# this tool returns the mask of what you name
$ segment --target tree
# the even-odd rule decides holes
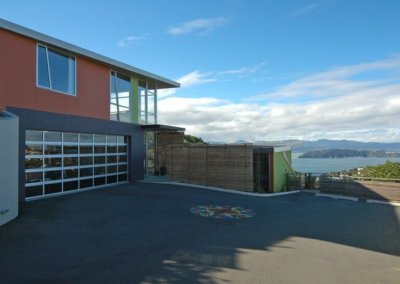
[[[185,134],[184,137],[184,143],[195,144],[207,144],[202,140],[204,139],[191,135]]]
[[[386,163],[382,165],[372,166],[368,166],[364,168],[363,172],[363,176],[368,177],[384,178],[399,179],[400,177],[400,163],[396,162],[386,161]]]

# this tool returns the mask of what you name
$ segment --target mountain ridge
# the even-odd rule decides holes
[[[340,149],[331,149],[327,150],[323,150],[311,151],[301,154],[298,158],[335,158],[358,157],[370,157],[385,158],[383,157],[392,158],[396,158],[400,157],[400,152],[392,152],[378,151],[362,150]]]
[[[291,146],[293,151],[293,152],[302,153],[313,151],[318,151],[334,149],[341,149],[360,150],[375,151],[400,152],[400,142],[364,142],[353,140],[337,140],[322,139],[313,141],[305,140],[294,140],[272,141],[258,141],[254,143],[269,145],[267,144],[276,145],[280,144],[282,145]]]
[[[400,142],[363,142],[352,140],[335,140],[321,139],[316,141],[303,141],[299,146],[293,145],[293,152],[305,152],[322,150],[337,149],[365,150],[374,151],[400,152]]]

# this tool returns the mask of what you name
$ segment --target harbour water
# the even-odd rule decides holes
[[[382,164],[384,164],[387,160],[395,162],[400,162],[400,158],[382,158],[368,157],[364,158],[360,157],[338,158],[297,158],[301,153],[293,153],[292,158],[292,163],[295,170],[300,172],[307,173],[325,173],[335,171],[348,170],[350,169],[364,167],[368,165],[372,166]]]

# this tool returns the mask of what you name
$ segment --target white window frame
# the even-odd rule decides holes
[[[76,56],[66,53],[63,51],[56,49],[58,48],[49,47],[52,49],[70,58],[74,58],[74,93],[70,93],[57,90],[53,89],[51,85],[51,76],[49,60],[48,53],[48,46],[44,44],[38,43],[37,42],[36,55],[36,87],[48,90],[66,95],[73,96],[77,96],[77,60]],[[50,87],[43,86],[39,84],[39,77],[38,79],[39,73],[39,47],[42,47],[46,49],[47,65],[48,71],[48,75],[49,83]]]

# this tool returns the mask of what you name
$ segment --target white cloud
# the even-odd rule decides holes
[[[182,89],[183,88],[187,88],[192,86],[199,85],[216,81],[216,79],[211,77],[212,73],[213,72],[203,73],[197,70],[195,70],[175,80],[176,81],[180,83]],[[178,89],[175,88],[173,89],[158,90],[158,96],[161,98],[169,96],[175,94]]]
[[[201,34],[206,34],[216,29],[226,25],[229,23],[229,19],[223,17],[219,17],[217,18],[208,18],[197,19],[183,23],[177,26],[169,28],[167,32],[168,34],[176,36],[190,33],[194,32],[198,32]]]
[[[215,82],[222,79],[226,80],[228,76],[242,77],[248,75],[253,74],[260,70],[266,63],[262,62],[252,66],[247,66],[236,69],[222,71],[200,72],[199,70],[195,70],[174,80],[180,83],[182,89],[204,84],[207,83]],[[166,89],[164,90],[159,90],[158,93],[159,97],[162,98],[173,95],[180,89]]]
[[[270,95],[271,100],[251,101],[235,103],[214,98],[185,98],[169,97],[159,101],[159,118],[162,123],[186,127],[188,133],[202,137],[209,141],[220,141],[231,142],[241,139],[248,141],[265,141],[291,139],[306,139],[310,140],[323,138],[332,139],[352,139],[364,141],[400,141],[400,127],[398,123],[400,119],[400,80],[399,75],[391,80],[356,80],[347,78],[367,71],[372,71],[384,69],[399,70],[400,64],[398,57],[391,59],[343,67],[310,76],[281,87],[274,92],[274,96],[296,96],[299,100],[276,103]],[[320,96],[315,96],[313,100],[303,99],[313,87]]]
[[[372,88],[376,88],[390,84],[393,81],[399,81],[398,77],[379,79],[373,79],[365,80],[355,79],[352,77],[370,73],[395,70],[400,71],[400,55],[392,58],[372,62],[340,67],[336,68],[299,79],[276,89],[258,96],[259,99],[267,99],[287,97],[300,97],[309,96],[318,98],[321,97],[331,97],[335,96],[346,95],[350,92],[355,91],[369,90]]]
[[[183,87],[188,87],[192,86],[207,83],[216,81],[215,80],[215,79],[210,77],[211,73],[202,73],[197,70],[195,70],[185,75],[178,79],[178,81],[181,85]]]
[[[306,14],[323,6],[327,5],[331,5],[337,2],[337,0],[321,0],[323,1],[316,2],[303,7],[295,11],[288,15],[288,18],[290,18],[303,15],[304,14]]]
[[[255,73],[265,66],[265,65],[264,61],[253,66],[247,66],[236,69],[220,71],[219,70],[218,74],[223,75],[246,75]]]
[[[117,46],[122,48],[138,42],[139,41],[143,40],[146,38],[143,36],[128,36],[124,38],[117,42]]]

